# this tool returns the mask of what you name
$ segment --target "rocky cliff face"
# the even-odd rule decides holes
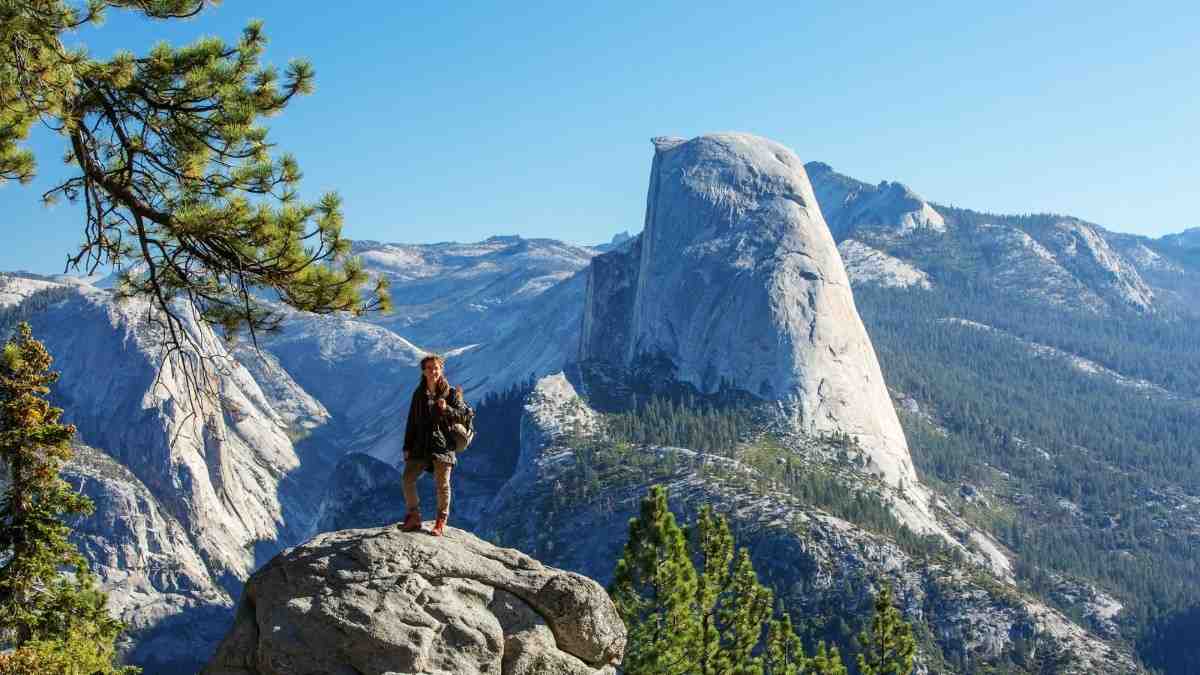
[[[322,422],[324,410],[308,397],[293,397],[295,382],[269,363],[255,371],[264,386],[230,354],[223,343],[181,307],[186,337],[184,351],[166,355],[163,329],[144,301],[116,301],[109,292],[84,285],[9,283],[5,286],[55,359],[54,368],[63,374],[51,394],[86,444],[67,474],[97,505],[97,515],[79,522],[76,537],[110,596],[113,611],[130,625],[130,658],[155,670],[194,667],[227,625],[229,610],[243,580],[270,554],[307,533],[306,497],[285,481],[302,463],[290,439],[294,433]]]
[[[1106,232],[1102,233],[1111,248],[1132,265],[1150,288],[1156,308],[1194,318],[1200,315],[1200,235],[1200,228],[1193,228],[1180,234],[1164,236],[1156,240],[1141,236]]]
[[[917,482],[902,431],[886,391],[875,355],[855,308],[847,275],[800,159],[788,149],[768,140],[744,134],[719,134],[692,139],[656,138],[644,230],[631,250],[608,253],[593,260],[584,310],[580,360],[605,360],[631,366],[645,357],[670,361],[674,378],[708,394],[726,386],[744,390],[763,400],[785,401],[794,414],[794,422],[809,433],[841,431],[859,439],[884,477],[894,485]]]
[[[1071,273],[1090,287],[1097,287],[1102,297],[1115,297],[1132,307],[1141,311],[1153,311],[1154,294],[1142,278],[1135,265],[1116,252],[1097,227],[1075,219],[1064,218],[1042,231],[1042,242],[1053,254],[1055,260]]]
[[[1180,233],[1172,234],[1161,237],[1161,242],[1165,245],[1178,250],[1193,252],[1200,251],[1200,227],[1191,227]]]
[[[69,420],[78,427],[81,441],[103,450],[131,471],[178,519],[215,575],[242,579],[255,568],[253,543],[278,539],[290,525],[277,487],[283,476],[300,465],[283,421],[250,373],[228,354],[222,342],[181,307],[191,342],[183,354],[164,358],[164,332],[154,320],[145,301],[114,301],[107,292],[80,288],[76,294],[31,318],[35,335],[47,345],[63,375],[54,390],[55,402],[71,412]],[[194,370],[205,393],[195,394],[186,372],[203,357],[207,371]]]
[[[95,504],[95,515],[74,521],[74,539],[109,596],[109,611],[127,625],[120,647],[129,661],[145,665],[149,672],[186,672],[195,669],[203,655],[210,653],[225,632],[236,598],[200,554],[192,536],[164,501],[148,489],[130,470],[102,452],[86,446],[76,446],[74,460],[64,469],[65,478]]]
[[[841,241],[861,234],[896,238],[918,231],[941,233],[946,231],[945,219],[931,205],[902,183],[884,181],[874,186],[834,172],[830,166],[821,162],[808,162],[805,166],[824,217],[836,240]]]
[[[624,653],[626,630],[606,592],[592,579],[549,567],[515,550],[498,548],[460,530],[449,528],[443,539],[387,528],[326,533],[275,558],[247,582],[234,625],[205,671],[207,675],[258,675],[304,673],[416,673],[532,675],[536,674],[587,675],[614,672]]]

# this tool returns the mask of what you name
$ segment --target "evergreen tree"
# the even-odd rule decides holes
[[[916,645],[911,626],[904,619],[898,608],[892,603],[892,591],[890,585],[885,584],[875,599],[870,631],[860,633],[859,640],[864,647],[865,652],[858,655],[857,662],[860,675],[907,675],[912,672]]]
[[[747,550],[743,547],[739,552],[738,558],[731,582],[729,597],[723,602],[719,615],[721,619],[723,638],[731,667],[727,672],[736,675],[761,675],[763,668],[762,658],[753,654],[763,635],[763,627],[771,619],[773,596],[771,591],[759,583]]]
[[[812,675],[847,675],[846,665],[841,660],[841,653],[838,649],[838,645],[831,645],[827,651],[825,643],[817,643],[817,654],[809,660],[807,674]]]
[[[701,510],[689,541],[702,571],[699,576],[695,601],[699,615],[697,664],[700,675],[709,675],[724,671],[728,664],[721,648],[721,633],[718,627],[717,606],[722,596],[728,593],[734,554],[733,539],[726,520],[714,514],[711,506],[705,505]]]
[[[771,675],[803,675],[806,671],[808,660],[805,656],[801,640],[796,634],[790,616],[784,611],[782,618],[772,620],[768,628],[766,651],[766,674]]]
[[[629,538],[609,591],[629,632],[623,671],[633,674],[695,673],[701,675],[847,675],[836,647],[828,653],[822,643],[816,657],[807,659],[791,621],[781,606],[782,619],[772,621],[773,593],[759,582],[746,548],[739,550],[735,560],[733,538],[727,521],[705,505],[685,540],[668,508],[665,488],[655,485],[642,503],[641,516],[631,520]],[[693,560],[701,565],[698,575]]]
[[[50,406],[44,397],[58,376],[49,370],[52,359],[26,322],[19,324],[15,337],[5,344],[0,359],[0,458],[9,478],[0,507],[0,646],[15,649],[0,657],[0,672],[114,672],[114,640],[123,627],[106,613],[106,595],[97,590],[86,562],[68,538],[70,530],[61,518],[75,514],[91,514],[91,502],[73,491],[58,473],[72,455],[70,441],[76,429],[59,422],[63,410]],[[62,573],[66,567],[74,574]]]
[[[818,645],[816,654],[809,661],[806,665],[806,675],[847,675],[848,671],[841,658],[840,653],[835,644],[827,649],[825,643],[821,641]]]
[[[666,489],[655,485],[642,503],[640,517],[630,520],[629,537],[617,566],[609,592],[628,631],[628,645],[622,669],[633,675],[683,675],[695,672],[695,656],[698,637],[698,623],[693,604],[698,582],[695,569],[688,555],[685,538],[668,507]]]
[[[30,181],[35,173],[34,155],[22,145],[33,123],[40,120],[62,135],[67,147],[66,159],[78,172],[45,194],[47,202],[62,197],[83,204],[83,244],[67,265],[90,272],[108,263],[141,270],[122,285],[126,292],[148,296],[161,312],[173,347],[187,339],[172,298],[191,299],[205,320],[230,332],[245,325],[252,331],[276,326],[279,318],[255,301],[254,288],[271,289],[283,302],[303,310],[320,313],[388,308],[386,281],[381,278],[365,300],[359,289],[369,281],[359,262],[348,257],[350,242],[341,237],[342,216],[339,198],[331,192],[312,205],[298,201],[299,166],[290,155],[273,156],[261,118],[281,112],[295,96],[312,92],[314,73],[308,62],[292,61],[282,77],[274,67],[259,65],[266,41],[260,22],[251,23],[234,45],[212,37],[178,49],[161,42],[143,57],[122,51],[109,60],[92,59],[84,48],[66,49],[61,36],[102,20],[106,7],[127,8],[154,19],[186,18],[202,11],[213,0],[89,0],[81,9],[62,0],[0,2],[0,28],[6,55],[0,62],[0,180]]]

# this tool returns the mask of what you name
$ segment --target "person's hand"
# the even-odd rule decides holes
[[[439,398],[436,403],[437,408],[439,412],[445,412],[447,408],[447,403],[445,399]]]

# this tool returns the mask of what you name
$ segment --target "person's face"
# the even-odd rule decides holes
[[[428,361],[423,367],[423,374],[428,382],[437,382],[442,377],[442,364],[437,361]]]

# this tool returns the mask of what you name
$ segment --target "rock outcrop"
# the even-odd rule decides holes
[[[800,160],[792,151],[769,140],[745,134],[713,134],[692,139],[656,138],[644,230],[631,250],[614,251],[594,259],[589,272],[579,359],[613,361],[629,368],[645,357],[670,362],[674,378],[707,394],[731,386],[763,400],[784,402],[798,428],[807,433],[844,432],[856,438],[870,455],[876,470],[892,485],[918,483],[906,442],[882,378],[878,361],[855,306],[847,274]]]
[[[599,584],[584,576],[548,567],[518,551],[496,547],[452,527],[442,539],[391,528],[326,533],[280,554],[248,580],[234,625],[204,673],[208,675],[253,675],[316,673],[427,673],[465,675],[480,673],[511,675],[613,673],[624,654],[626,632],[613,604]]]
[[[1063,218],[1041,233],[1042,243],[1053,252],[1058,262],[1078,279],[1090,287],[1097,288],[1102,296],[1113,298],[1140,311],[1153,311],[1154,293],[1141,277],[1135,266],[1114,250],[1101,232],[1101,228],[1073,218]]]
[[[928,289],[932,287],[928,274],[908,263],[854,239],[844,239],[839,243],[838,248],[846,267],[847,273],[853,285],[871,284],[884,287],[913,287]]]
[[[891,239],[904,236],[919,230],[931,233],[944,233],[947,227],[942,215],[926,201],[902,183],[884,181],[876,185],[871,185],[837,173],[827,164],[820,162],[809,162],[805,166],[824,217],[835,239],[839,241],[866,233]]]

